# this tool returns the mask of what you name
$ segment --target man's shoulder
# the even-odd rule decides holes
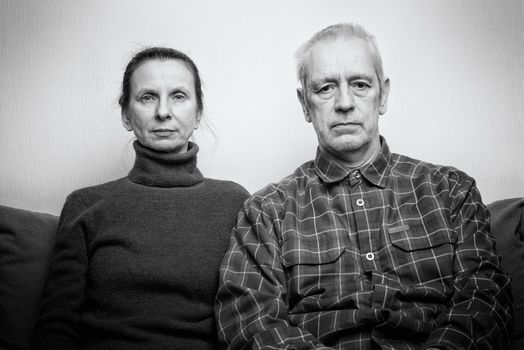
[[[296,194],[306,190],[311,184],[319,181],[318,177],[315,172],[315,166],[314,161],[309,161],[296,168],[294,172],[286,176],[280,180],[269,184],[253,194],[250,199],[254,201],[281,201],[290,196],[296,197]]]
[[[391,171],[394,176],[408,177],[413,179],[418,178],[431,178],[435,180],[442,179],[442,180],[463,181],[474,181],[473,178],[463,171],[453,166],[447,165],[441,165],[413,158],[402,154],[392,153],[391,156]]]

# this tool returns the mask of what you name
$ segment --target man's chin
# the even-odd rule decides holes
[[[336,142],[325,143],[320,146],[323,151],[326,152],[335,158],[345,161],[351,159],[354,161],[358,161],[360,157],[364,157],[369,147],[370,143],[365,140],[361,138],[355,137],[349,138],[345,137],[344,139],[333,140]]]
[[[356,152],[362,149],[362,148],[367,142],[361,137],[349,135],[345,135],[338,138],[333,144],[332,148],[340,152]]]

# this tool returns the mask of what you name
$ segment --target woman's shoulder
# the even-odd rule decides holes
[[[229,180],[224,180],[205,178],[205,182],[206,186],[211,193],[216,192],[214,193],[226,194],[231,196],[240,197],[244,200],[249,196],[249,192],[241,185],[233,181]]]
[[[241,185],[233,181],[229,180],[213,179],[209,178],[205,178],[205,181],[209,187],[219,191],[225,191],[235,193],[242,194],[246,196],[249,196],[249,192]]]
[[[127,182],[126,177],[110,181],[100,184],[85,187],[75,190],[68,195],[66,201],[75,201],[80,202],[87,206],[105,197],[109,196],[113,196],[119,192],[121,188],[125,186]]]

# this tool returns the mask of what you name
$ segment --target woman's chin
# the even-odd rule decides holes
[[[186,151],[188,147],[188,143],[176,142],[172,140],[156,140],[143,142],[139,140],[140,143],[146,147],[159,152],[165,152],[182,153]]]

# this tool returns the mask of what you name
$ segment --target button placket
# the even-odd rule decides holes
[[[374,248],[372,243],[373,239],[369,237],[370,226],[368,227],[369,222],[365,199],[367,195],[365,191],[366,187],[363,183],[363,177],[359,170],[353,170],[348,178],[350,186],[350,190],[349,191],[353,217],[355,221],[356,237],[360,250],[360,254],[363,271],[368,273],[376,270],[378,261],[375,260]],[[364,189],[360,187],[364,185]]]
[[[376,259],[377,256],[372,252],[368,251],[367,253],[362,253],[361,258],[362,263],[364,271],[369,272],[377,271],[376,270],[378,262]]]

